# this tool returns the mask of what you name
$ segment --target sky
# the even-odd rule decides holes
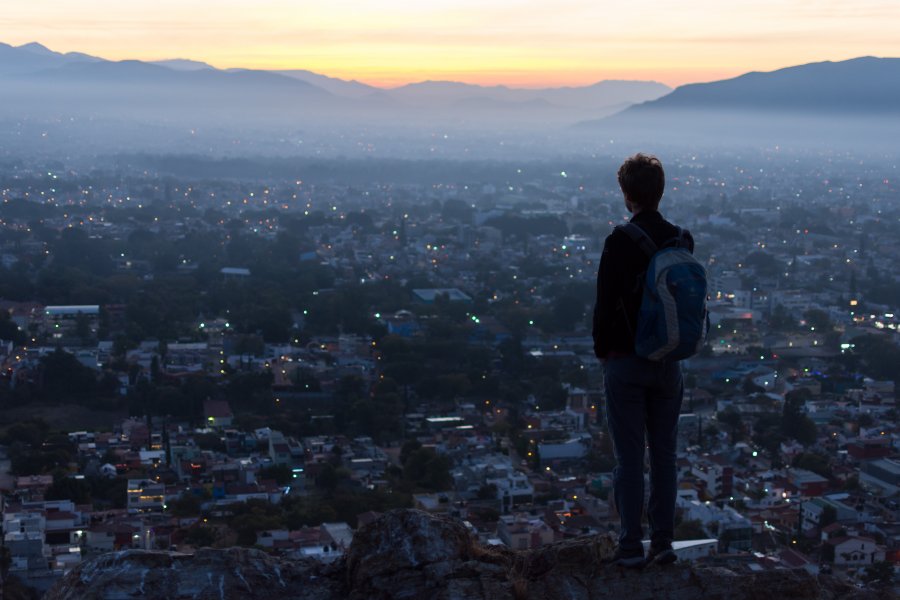
[[[79,51],[115,60],[187,58],[204,61],[218,68],[306,69],[327,75],[388,87],[424,80],[451,80],[488,85],[502,84],[517,87],[584,85],[607,79],[655,80],[674,86],[825,60],[841,60],[861,56],[900,57],[900,3],[896,0],[730,0],[613,2],[603,0],[96,0],[1,0],[0,41],[15,45],[37,41],[58,52]]]

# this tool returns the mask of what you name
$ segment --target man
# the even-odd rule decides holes
[[[649,256],[624,230],[617,228],[606,238],[598,272],[597,297],[593,320],[594,354],[604,363],[608,426],[617,463],[614,472],[614,495],[621,526],[617,551],[609,561],[620,566],[638,568],[650,563],[665,564],[676,560],[672,547],[676,490],[676,446],[677,426],[683,395],[682,373],[678,361],[652,361],[635,355],[635,329],[641,302],[643,277],[650,262]],[[665,185],[664,171],[659,159],[637,153],[625,161],[618,171],[618,179],[628,211],[633,214],[631,222],[639,226],[660,249],[677,238],[680,230],[663,218],[658,209]],[[651,543],[646,559],[642,544],[643,532],[641,520],[643,511],[645,438],[650,454],[650,493],[647,511]],[[686,233],[687,248],[693,252],[693,239]]]

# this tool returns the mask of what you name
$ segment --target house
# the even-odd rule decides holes
[[[222,428],[231,427],[233,420],[233,414],[227,401],[223,400],[215,400],[208,398],[204,401],[203,407],[205,420],[207,427],[218,428]]]
[[[497,533],[500,539],[510,548],[514,550],[523,550],[536,548],[554,541],[555,533],[543,520],[525,515],[502,515],[497,526]]]
[[[892,495],[900,492],[900,461],[888,458],[884,458],[866,462],[861,465],[859,480],[863,487],[873,490],[880,494],[888,495]]]
[[[268,452],[272,462],[278,465],[288,465],[292,463],[292,455],[290,446],[282,433],[277,431],[271,431],[268,437]]]
[[[829,480],[813,472],[803,469],[792,468],[788,470],[787,478],[790,484],[794,486],[798,491],[799,495],[806,496],[820,496],[828,490],[830,484]]]
[[[856,510],[840,501],[830,498],[814,498],[801,504],[802,531],[809,532],[831,524],[823,522],[832,519],[840,523],[854,523],[858,521],[858,514]]]
[[[870,565],[884,560],[885,556],[884,547],[876,544],[873,539],[859,536],[850,536],[827,540],[823,545],[823,557],[835,565],[844,567]]]
[[[127,505],[128,512],[132,514],[141,512],[158,511],[162,511],[164,506],[165,494],[165,484],[144,479],[129,479],[127,483]]]
[[[472,303],[472,298],[457,288],[431,288],[427,289],[412,289],[413,300],[426,304],[433,304],[441,295],[451,302],[455,302]]]
[[[702,489],[709,498],[715,498],[727,496],[731,496],[733,492],[733,468],[730,462],[718,456],[703,456],[694,460],[690,473],[702,483]]]

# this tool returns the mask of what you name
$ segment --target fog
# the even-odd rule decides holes
[[[656,82],[606,81],[580,88],[514,89],[501,86],[485,87],[452,82],[423,82],[392,89],[382,89],[300,70],[276,72],[216,69],[190,61],[166,61],[156,64],[133,61],[112,62],[80,54],[58,54],[38,46],[0,47],[0,152],[7,158],[39,157],[89,161],[101,157],[144,153],[219,158],[288,157],[481,160],[531,160],[627,153],[639,148],[713,149],[770,148],[878,154],[894,153],[900,124],[900,69],[897,59],[869,59],[801,66],[770,73],[753,73],[727,81],[683,86],[674,91]]]

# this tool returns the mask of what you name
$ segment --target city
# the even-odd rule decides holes
[[[414,508],[459,519],[481,543],[523,550],[617,528],[611,489],[614,458],[605,423],[602,365],[594,355],[590,324],[603,239],[627,217],[613,173],[622,156],[512,163],[365,162],[366,176],[341,160],[298,161],[271,174],[250,166],[229,176],[227,164],[198,160],[202,168],[140,157],[106,168],[85,168],[60,161],[7,161],[0,166],[0,380],[4,557],[8,574],[41,591],[89,557],[128,548],[186,551],[202,547],[249,546],[279,555],[333,561],[348,548],[356,530],[393,508]],[[679,425],[676,551],[680,559],[755,571],[798,567],[862,586],[893,585],[893,566],[900,558],[900,460],[897,453],[900,287],[895,266],[900,258],[900,184],[895,157],[771,149],[661,153],[669,175],[661,212],[692,232],[709,277],[711,331],[703,351],[683,363],[686,390]]]

